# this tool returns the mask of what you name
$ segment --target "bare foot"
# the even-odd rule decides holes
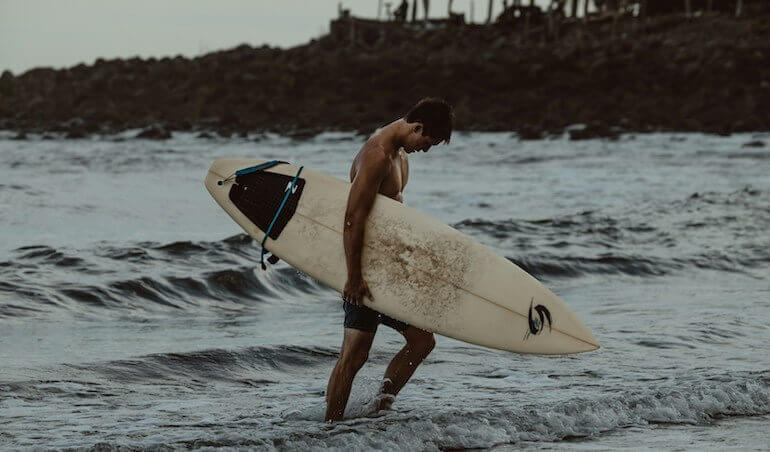
[[[393,384],[391,379],[387,378],[384,378],[381,385],[377,398],[378,398],[378,406],[377,411],[390,410],[391,406],[395,400],[396,395],[391,393]]]
[[[391,406],[395,400],[395,395],[391,394],[379,394],[379,400],[378,411],[385,410],[390,410]]]

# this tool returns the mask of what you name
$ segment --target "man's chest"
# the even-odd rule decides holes
[[[393,160],[391,164],[392,166],[387,176],[381,185],[380,192],[386,196],[393,197],[401,193],[406,185],[408,178],[408,166],[405,155]]]

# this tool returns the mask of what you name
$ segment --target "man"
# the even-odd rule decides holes
[[[376,131],[367,141],[354,159],[350,172],[351,185],[344,221],[343,240],[346,258],[348,278],[343,293],[345,316],[343,341],[339,358],[331,374],[327,390],[327,402],[326,421],[342,420],[355,375],[366,361],[379,323],[395,329],[406,338],[406,344],[392,360],[386,370],[380,396],[379,409],[387,409],[418,366],[435,346],[433,334],[380,314],[361,303],[366,296],[376,305],[367,285],[362,276],[361,259],[366,221],[378,193],[403,203],[403,190],[408,180],[408,154],[419,151],[427,152],[433,145],[450,141],[453,115],[450,107],[444,100],[427,98],[417,103],[405,116]]]

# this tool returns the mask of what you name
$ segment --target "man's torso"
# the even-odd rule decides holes
[[[374,153],[386,153],[391,165],[386,169],[387,173],[378,187],[378,193],[403,203],[403,190],[408,181],[409,170],[407,154],[400,148],[397,153],[392,149],[385,149],[378,139],[374,138],[367,141],[354,159],[350,171],[350,177],[351,183],[361,168],[368,163]],[[345,327],[359,330],[375,334],[378,324],[383,324],[398,331],[403,333],[410,325],[379,313],[366,306],[358,306],[345,302]],[[391,157],[394,153],[398,157]]]

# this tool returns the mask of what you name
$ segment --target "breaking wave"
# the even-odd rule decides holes
[[[146,242],[124,247],[103,244],[87,250],[56,249],[46,246],[29,246],[16,249],[12,260],[0,262],[0,295],[8,301],[0,302],[0,317],[32,315],[58,308],[84,315],[97,315],[111,312],[140,311],[155,312],[196,309],[247,310],[253,306],[289,295],[311,294],[322,296],[328,291],[317,282],[285,265],[277,265],[268,272],[262,272],[255,264],[259,258],[259,249],[247,235],[241,234],[215,242],[176,242],[165,244]]]

